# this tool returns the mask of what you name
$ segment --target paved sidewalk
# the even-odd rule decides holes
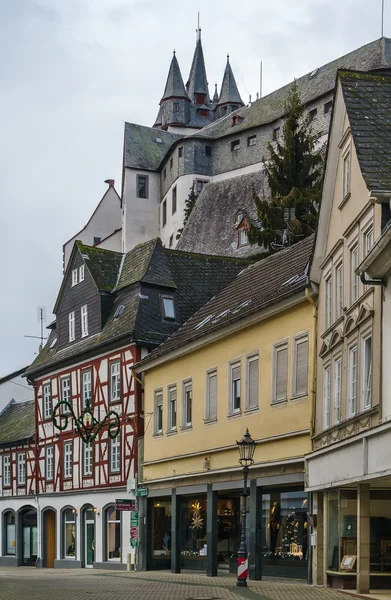
[[[204,574],[189,572],[174,574],[164,571],[132,572],[78,569],[57,569],[9,568],[1,567],[0,572],[0,600],[84,600],[88,598],[95,600],[189,600],[238,600],[245,598],[252,600],[343,600],[341,594],[335,591],[309,586],[305,583],[297,580],[284,580],[268,578],[260,582],[249,582],[248,588],[237,588],[235,578],[228,576],[209,578]]]

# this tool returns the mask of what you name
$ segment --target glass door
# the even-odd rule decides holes
[[[95,533],[95,525],[94,514],[92,510],[88,509],[85,514],[85,566],[88,568],[92,568],[95,557],[94,555],[94,551],[95,539],[94,541]]]

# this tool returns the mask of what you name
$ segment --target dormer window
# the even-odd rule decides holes
[[[195,100],[196,104],[201,104],[201,105],[206,103],[206,96],[205,94],[197,93],[195,95]]]
[[[73,286],[77,285],[78,281],[78,269],[73,269],[72,272],[72,286]]]
[[[175,311],[174,298],[170,296],[161,296],[163,317],[165,319],[175,320]]]
[[[247,229],[243,228],[239,230],[238,235],[239,235],[238,240],[238,247],[242,247],[250,245],[249,244],[248,233]]]

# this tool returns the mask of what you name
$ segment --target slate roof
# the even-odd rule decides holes
[[[165,99],[172,97],[183,97],[189,99],[188,95],[185,88],[181,74],[178,62],[174,51],[174,54],[170,66],[165,88],[161,102]]]
[[[281,251],[244,269],[241,273],[218,294],[208,302],[167,340],[135,367],[142,372],[143,366],[160,357],[168,356],[170,352],[208,335],[227,325],[245,318],[304,290],[307,283],[307,272],[314,241],[313,235],[287,249]]]
[[[245,257],[258,253],[260,249],[256,246],[247,246],[237,249],[238,238],[235,226],[235,220],[239,209],[243,210],[249,218],[256,219],[256,209],[254,199],[254,192],[261,194],[267,191],[267,185],[264,173],[259,170],[253,173],[217,182],[211,182],[204,186],[199,196],[186,226],[177,244],[177,250],[189,250],[206,254]]]
[[[197,41],[189,76],[186,86],[187,92],[193,102],[194,100],[194,94],[198,93],[207,95],[207,101],[209,101],[209,92],[203,51],[200,36]]]
[[[248,261],[226,257],[215,257],[164,249],[159,238],[137,246],[127,254],[121,264],[122,269],[117,286],[113,291],[114,301],[109,316],[100,333],[86,337],[60,350],[53,342],[58,337],[55,327],[51,332],[47,343],[26,372],[30,375],[45,371],[60,363],[71,364],[74,359],[82,355],[92,355],[101,347],[114,343],[129,343],[136,341],[155,346],[167,338],[198,309],[235,277],[238,272],[248,265]],[[162,313],[160,293],[172,295],[178,309],[176,321],[164,320]],[[119,305],[125,306],[121,316],[116,318],[116,310]],[[112,276],[117,279],[119,274],[117,269]]]
[[[35,430],[34,400],[28,402],[9,404],[0,415],[0,445],[29,439],[33,437]]]
[[[320,67],[296,80],[303,104],[306,104],[330,92],[334,89],[337,71],[341,68],[367,71],[375,69],[391,69],[391,38],[380,38]],[[243,121],[235,126],[235,134],[240,131],[264,124],[270,123],[284,116],[284,104],[292,84],[290,83],[254,102],[249,106],[238,109],[237,114],[243,117]],[[222,118],[208,126],[204,130],[192,135],[215,138],[232,135],[232,118]]]
[[[157,170],[162,160],[173,143],[182,136],[154,128],[125,122],[124,141],[124,166],[130,168],[134,168],[146,170]]]
[[[218,104],[219,105],[226,103],[233,103],[243,105],[232,70],[231,65],[230,67],[229,57],[227,57],[227,62],[223,78]]]
[[[347,71],[339,71],[339,76],[350,125],[360,167],[368,189],[373,190],[391,190],[391,77],[374,75],[368,73]]]
[[[120,253],[94,246],[87,246],[77,239],[76,243],[77,247],[84,258],[87,267],[98,289],[98,290],[111,292],[114,288],[116,284],[118,271],[122,260],[122,254]]]

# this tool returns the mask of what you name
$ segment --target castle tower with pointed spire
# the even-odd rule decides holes
[[[201,39],[201,27],[197,28],[196,44],[188,80],[185,87],[182,77],[175,51],[171,63],[163,95],[160,102],[160,108],[153,127],[176,133],[188,134],[201,129],[212,122],[244,105],[241,99],[233,73],[228,58],[219,96],[216,82],[213,100],[210,97],[204,57]]]

